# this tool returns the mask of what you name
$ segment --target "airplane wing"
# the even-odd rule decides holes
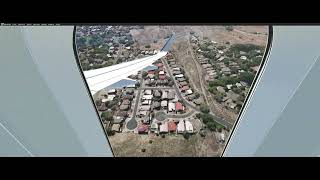
[[[174,37],[174,35],[172,35],[161,50],[161,51],[154,55],[131,61],[111,66],[97,69],[94,70],[84,71],[84,75],[89,86],[92,96],[100,90],[109,86],[123,79],[125,79],[129,76],[136,73],[141,70],[148,66],[152,65],[155,61],[165,56],[170,48],[172,44]]]

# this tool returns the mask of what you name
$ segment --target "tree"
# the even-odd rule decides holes
[[[206,125],[209,130],[213,131],[217,130],[215,129],[217,128],[216,123],[212,122],[208,122]]]
[[[199,113],[197,113],[196,116],[199,120],[201,118],[201,114]]]
[[[240,73],[239,78],[240,82],[241,81],[247,82],[250,86],[253,80],[255,75],[253,73],[249,72],[242,72],[244,73]]]
[[[203,113],[208,114],[210,111],[208,106],[204,104],[201,104],[200,107],[200,111]]]
[[[150,45],[146,45],[145,48],[150,48],[151,46]]]
[[[190,134],[185,132],[183,135],[183,136],[187,141],[190,137]]]
[[[145,79],[147,76],[149,74],[145,71],[142,72],[142,77]]]
[[[102,118],[107,121],[113,121],[113,116],[111,112],[107,111],[108,112],[103,112],[101,115]]]
[[[223,95],[221,93],[217,93],[214,97],[214,99],[220,103],[221,103],[223,99]]]

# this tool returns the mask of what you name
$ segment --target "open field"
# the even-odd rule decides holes
[[[204,138],[199,135],[191,135],[189,140],[184,139],[182,135],[166,135],[164,139],[160,136],[150,135],[142,135],[131,133],[118,133],[113,136],[108,137],[113,148],[113,150],[116,156],[121,157],[127,156],[132,157],[161,157],[165,156],[168,157],[172,156],[185,157],[213,156],[220,156],[219,147],[220,146],[216,143],[216,139],[213,133],[208,133],[206,137]],[[140,151],[144,148],[146,151],[144,152]],[[148,142],[152,139],[152,143]]]

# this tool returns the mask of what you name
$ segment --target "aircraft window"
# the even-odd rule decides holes
[[[97,26],[77,26],[75,33],[75,40],[79,61],[104,127],[115,156],[221,156],[231,131],[244,105],[264,61],[272,33],[271,28],[267,26],[138,26],[116,26],[101,25]]]

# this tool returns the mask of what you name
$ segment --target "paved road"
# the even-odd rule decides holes
[[[180,91],[176,81],[173,79],[175,79],[173,75],[172,76],[171,68],[170,70],[168,63],[167,65],[167,61],[162,60],[163,63],[168,72],[169,76],[174,80],[174,87],[180,100],[182,100],[186,106],[187,106],[197,112],[201,112],[199,108],[192,104],[183,97]],[[228,129],[230,129],[232,128],[232,124],[225,120],[217,116],[211,112],[209,113],[214,116],[215,121],[217,122]],[[189,112],[188,114],[190,115]]]
[[[137,89],[146,90],[162,90],[171,89],[175,89],[172,87],[142,87]]]
[[[134,108],[131,120],[128,121],[127,126],[128,129],[133,130],[137,124],[136,119],[135,121],[137,110],[138,110],[139,100],[140,102],[141,90],[143,89],[139,88],[138,87],[138,92],[137,94]],[[141,86],[143,83],[143,78],[141,78],[140,83]],[[130,128],[128,127],[128,124],[133,127]]]

